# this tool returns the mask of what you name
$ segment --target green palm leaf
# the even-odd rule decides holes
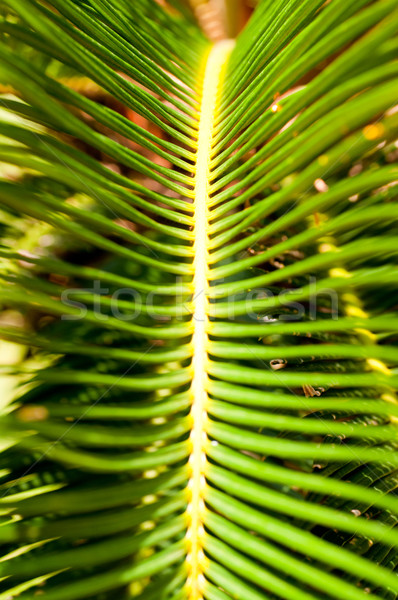
[[[398,12],[394,0],[260,1],[239,37],[211,43],[194,19],[203,17],[204,3],[109,0],[3,0],[0,82],[10,92],[1,95],[0,134],[1,281],[1,301],[6,311],[0,327],[1,338],[28,348],[25,361],[3,371],[18,378],[19,390],[0,421],[6,441],[1,454],[0,598],[186,600],[349,600],[398,598],[397,402],[398,366],[396,299],[397,221],[396,113]],[[233,29],[233,14],[218,31]]]

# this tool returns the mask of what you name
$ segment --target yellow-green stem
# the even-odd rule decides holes
[[[191,441],[192,446],[189,461],[191,472],[189,483],[190,500],[187,510],[187,542],[189,546],[187,561],[188,572],[187,585],[187,595],[190,600],[202,600],[202,593],[204,556],[202,546],[204,500],[203,496],[205,481],[204,470],[206,458],[204,448],[206,441],[206,411],[207,397],[206,386],[207,372],[208,286],[208,225],[209,219],[208,210],[210,170],[210,159],[213,140],[213,128],[224,69],[233,46],[234,42],[230,40],[223,40],[212,47],[205,64],[201,94],[201,104],[197,142],[197,150],[194,177],[194,274],[192,283],[193,301],[193,334],[192,341],[193,347],[192,370],[193,376],[191,388],[192,401],[191,416],[192,420]]]

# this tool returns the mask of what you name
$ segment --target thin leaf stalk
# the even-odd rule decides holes
[[[207,415],[206,410],[207,398],[206,385],[208,366],[208,357],[207,353],[208,339],[207,335],[209,315],[208,299],[209,291],[209,255],[208,246],[209,208],[210,159],[213,141],[213,131],[224,70],[234,42],[230,40],[223,40],[212,47],[205,63],[204,70],[199,79],[202,83],[201,94],[201,105],[197,138],[197,150],[194,174],[194,258],[193,263],[194,273],[192,281],[193,307],[193,330],[192,343],[193,347],[191,396],[192,400],[191,411],[192,428],[190,436],[191,448],[189,463],[191,471],[188,487],[190,497],[187,509],[187,528],[186,539],[189,547],[187,557],[188,576],[186,584],[188,600],[202,600],[203,573],[205,558],[202,541],[204,532],[203,522],[205,477],[204,472],[206,457],[204,449],[207,441],[206,428]]]

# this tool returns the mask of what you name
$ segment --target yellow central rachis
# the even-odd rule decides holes
[[[189,545],[187,560],[188,571],[187,588],[189,600],[202,600],[202,595],[204,556],[202,547],[204,498],[203,499],[205,481],[204,472],[206,458],[204,450],[206,439],[206,415],[207,394],[206,390],[207,368],[207,351],[208,295],[208,203],[209,197],[208,193],[211,170],[211,153],[213,141],[213,130],[217,109],[217,105],[225,66],[234,44],[233,40],[223,40],[212,47],[206,62],[201,92],[201,104],[197,143],[197,150],[194,177],[194,239],[193,314],[193,355],[192,362],[193,378],[191,387],[192,401],[191,415],[192,419],[191,442],[192,446],[189,462],[191,469],[189,485],[190,500],[187,510],[188,525],[187,530],[187,541]]]

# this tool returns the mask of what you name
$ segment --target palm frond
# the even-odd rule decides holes
[[[394,0],[261,0],[237,40],[210,41],[195,19],[196,2],[139,0],[3,0],[0,83],[8,93],[1,95],[0,159],[7,168],[0,180],[2,306],[24,315],[24,327],[0,321],[0,336],[7,341],[30,347],[25,361],[4,371],[19,377],[20,389],[0,420],[6,442],[1,454],[0,598],[186,600],[324,600],[398,599],[397,403],[398,365],[396,305],[398,234],[396,143],[398,124],[396,107],[398,11]],[[84,93],[88,82],[97,95]]]

